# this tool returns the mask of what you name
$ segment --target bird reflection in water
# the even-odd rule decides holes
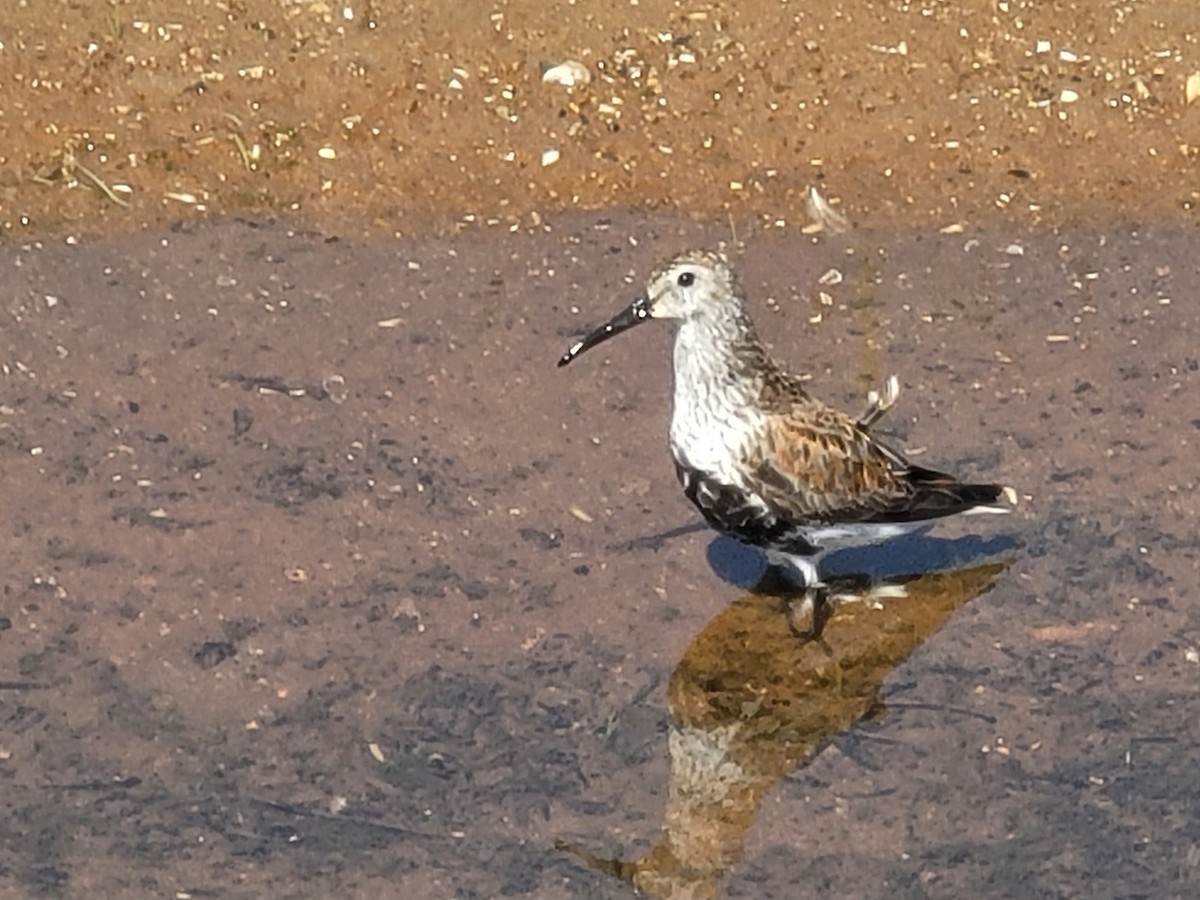
[[[1009,563],[1008,559],[871,585],[861,578],[832,579],[828,609],[811,640],[799,636],[807,629],[785,610],[774,585],[762,585],[719,613],[693,640],[672,675],[668,687],[670,776],[661,840],[649,853],[635,860],[606,859],[563,840],[557,846],[646,895],[663,898],[715,898],[722,876],[740,861],[747,832],[762,801],[778,781],[813,759],[829,743],[859,721],[883,711],[878,696],[885,678],[948,621],[954,611],[990,588]]]

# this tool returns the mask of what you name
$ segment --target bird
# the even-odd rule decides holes
[[[672,401],[667,441],[684,494],[714,530],[764,552],[768,562],[803,587],[813,615],[826,594],[819,567],[823,557],[834,550],[880,543],[928,525],[932,520],[958,514],[1007,513],[1016,496],[1012,488],[990,483],[968,483],[941,471],[917,465],[872,433],[872,426],[898,400],[898,378],[888,378],[881,393],[870,391],[866,408],[856,417],[829,405],[810,393],[803,379],[785,370],[767,353],[749,313],[745,291],[730,261],[720,252],[690,250],[674,256],[651,273],[644,293],[604,324],[574,343],[557,361],[560,367],[613,337],[653,318],[674,322]]]

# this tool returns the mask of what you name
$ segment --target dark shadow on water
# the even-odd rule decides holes
[[[828,578],[854,576],[874,582],[900,578],[918,573],[943,571],[964,566],[971,562],[1016,553],[1021,543],[1010,534],[982,537],[973,535],[950,539],[929,536],[927,528],[877,545],[834,552],[822,561],[821,571]],[[768,567],[763,553],[728,537],[716,536],[708,545],[707,558],[712,570],[726,582],[747,591],[759,585]]]
[[[660,840],[646,855],[628,859],[605,857],[563,839],[556,846],[645,895],[663,898],[715,898],[723,878],[742,859],[744,840],[762,802],[779,781],[809,763],[825,746],[883,710],[879,695],[883,682],[914,650],[939,631],[959,608],[989,590],[1009,565],[1015,540],[1003,538],[942,541],[919,537],[872,560],[872,572],[887,572],[889,565],[923,563],[932,559],[972,558],[974,562],[939,571],[883,577],[828,574],[831,610],[818,639],[801,638],[779,594],[760,589],[751,591],[721,611],[696,634],[673,671],[667,687],[669,780]]]

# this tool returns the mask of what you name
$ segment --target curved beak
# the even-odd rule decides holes
[[[558,367],[565,366],[582,353],[606,341],[610,338],[639,324],[650,317],[650,304],[648,298],[639,297],[605,324],[594,330],[569,348],[558,361]]]

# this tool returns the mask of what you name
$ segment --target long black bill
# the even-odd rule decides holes
[[[650,317],[649,299],[643,297],[635,300],[607,323],[594,330],[569,348],[558,361],[558,367],[565,366],[582,353],[606,341],[612,337],[637,325]]]

